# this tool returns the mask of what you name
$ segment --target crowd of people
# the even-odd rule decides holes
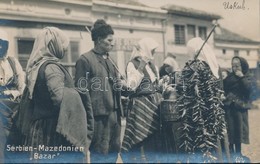
[[[189,154],[201,155],[201,162],[212,161],[217,155],[217,148],[222,147],[232,155],[242,156],[241,151],[241,143],[249,144],[249,136],[248,113],[252,102],[250,98],[252,82],[247,61],[243,57],[233,56],[231,71],[219,67],[214,53],[209,45],[200,38],[192,38],[187,45],[189,60],[184,68],[180,68],[176,58],[172,53],[167,56],[159,69],[154,63],[154,56],[159,45],[153,38],[142,38],[134,45],[131,57],[126,67],[126,76],[122,76],[109,54],[114,45],[113,39],[114,29],[102,19],[97,19],[91,30],[91,36],[94,43],[94,48],[80,56],[76,63],[75,80],[60,62],[66,55],[69,44],[69,39],[63,31],[55,27],[45,27],[38,35],[35,40],[32,52],[28,61],[25,75],[17,59],[8,55],[8,34],[0,29],[0,86],[1,90],[0,113],[0,163],[9,162],[19,162],[23,160],[27,162],[56,162],[83,163],[88,161],[88,152],[90,152],[90,162],[115,163],[119,153],[124,162],[191,162],[200,158],[192,158]],[[126,123],[125,131],[121,131],[121,120],[124,116]],[[226,131],[228,138],[228,147],[218,143],[224,143]],[[27,147],[28,151],[17,151],[20,146]],[[70,148],[75,150],[82,147],[81,151],[66,151]],[[52,155],[49,159],[39,155]],[[10,145],[14,146],[15,150],[10,151]],[[121,132],[124,138],[121,142]],[[123,97],[126,101],[122,104]],[[50,149],[55,148],[56,152]]]

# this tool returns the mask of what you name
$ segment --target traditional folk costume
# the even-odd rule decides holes
[[[0,30],[0,132],[1,130],[0,137],[0,163],[4,163],[4,152],[6,149],[6,142],[7,142],[11,127],[12,127],[12,117],[13,115],[16,111],[19,104],[19,99],[23,92],[25,86],[25,82],[24,73],[20,64],[17,59],[13,58],[15,57],[8,56],[8,48],[9,42],[7,33],[4,31]]]
[[[158,80],[159,76],[157,67],[151,62],[148,62],[145,67],[143,73],[141,73],[137,70],[140,63],[140,57],[146,57],[151,60],[153,58],[151,52],[154,49],[158,47],[158,45],[153,39],[149,38],[144,38],[138,42],[137,46],[134,50],[130,61],[127,66],[126,70],[127,78],[127,84],[134,92],[130,95],[129,114],[126,121],[126,127],[123,141],[122,146],[122,153],[123,161],[130,162],[145,162],[141,160],[140,161],[141,155],[144,155],[147,161],[153,162],[156,161],[154,152],[156,152],[160,146],[160,140],[158,135],[160,126],[158,104],[159,106],[161,95],[157,91]],[[140,147],[142,151],[140,155]]]
[[[84,153],[87,152],[91,141],[93,128],[89,122],[92,118],[92,109],[89,105],[82,103],[81,96],[74,88],[74,82],[64,66],[58,63],[64,56],[69,45],[69,41],[62,31],[54,27],[46,27],[36,38],[32,53],[27,64],[27,87],[24,93],[17,118],[16,124],[21,133],[22,143],[24,145],[34,147],[36,151],[31,152],[31,159],[37,162],[84,162],[85,158]],[[47,147],[74,147],[72,146],[83,147],[83,151],[63,151],[64,149],[57,151],[50,152],[38,149],[40,145]],[[59,156],[52,159],[39,160],[35,157],[35,153],[46,153],[55,154],[59,153]]]

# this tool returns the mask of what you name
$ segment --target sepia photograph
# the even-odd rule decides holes
[[[260,116],[260,0],[254,0],[54,0],[0,0],[0,163],[260,163],[260,132],[258,116]]]

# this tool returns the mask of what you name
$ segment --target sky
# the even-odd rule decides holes
[[[223,18],[218,21],[221,27],[223,27],[231,31],[239,34],[253,40],[260,41],[260,0],[137,0],[145,5],[153,7],[159,7],[168,4],[173,4],[184,7],[191,8],[204,11],[222,16]],[[245,10],[241,9],[225,9],[224,3],[229,6],[229,7],[235,3],[245,6]]]

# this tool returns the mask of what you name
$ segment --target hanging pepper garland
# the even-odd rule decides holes
[[[181,132],[182,132],[180,149],[184,151],[184,152],[193,153],[199,152],[205,154],[212,152],[217,146],[218,139],[222,139],[226,128],[224,118],[224,111],[222,108],[222,102],[220,97],[223,92],[220,88],[217,78],[213,75],[207,63],[199,60],[195,60],[186,63],[180,78],[181,83],[177,84],[178,92],[179,92],[176,103],[176,106],[181,115],[183,124],[180,128]]]

